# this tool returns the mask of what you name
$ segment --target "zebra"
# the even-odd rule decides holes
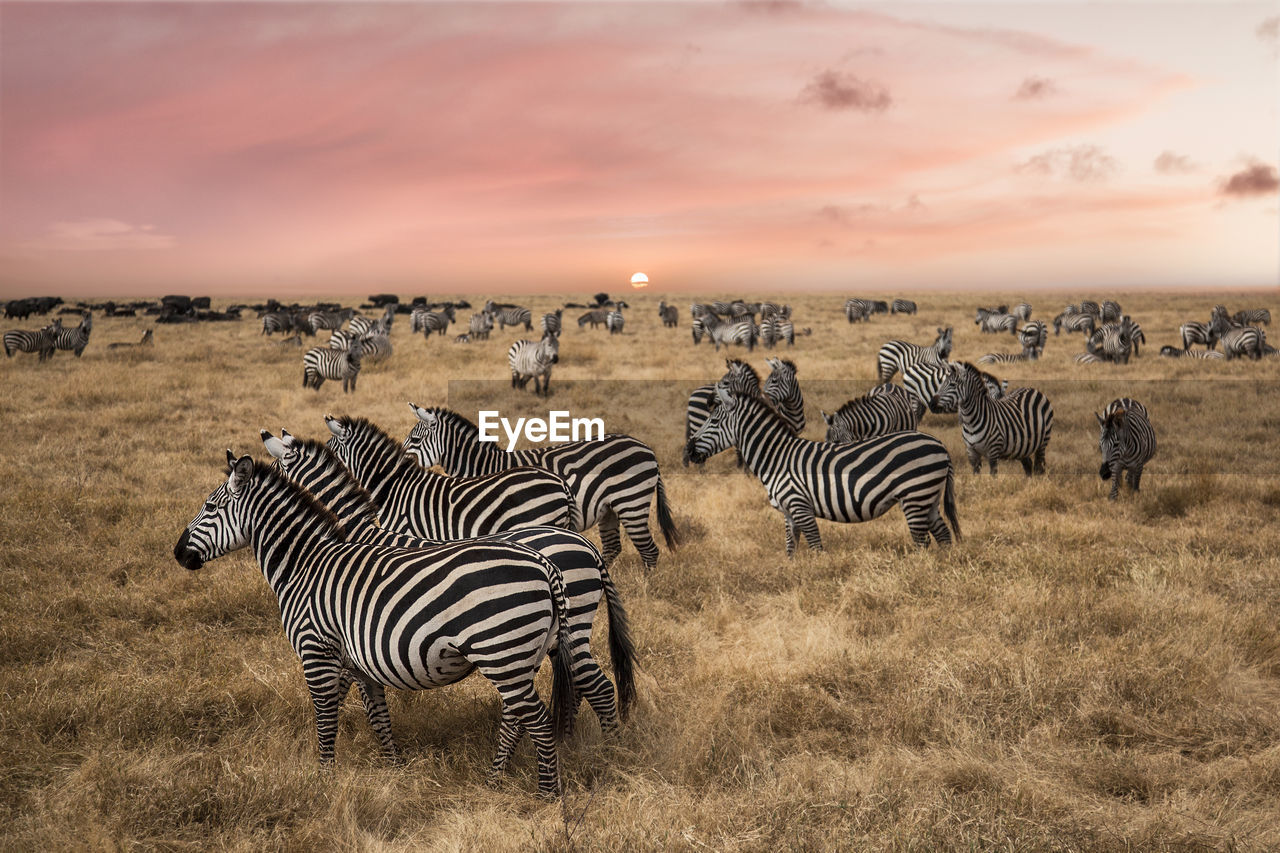
[[[1037,357],[1031,352],[1025,349],[1019,353],[997,352],[987,353],[981,356],[977,360],[977,364],[990,364],[1021,363],[1033,360]]]
[[[577,322],[580,329],[589,324],[593,330],[600,325],[605,323],[611,311],[607,308],[598,308],[587,311],[579,317]]]
[[[1250,309],[1238,311],[1231,319],[1234,325],[1255,325],[1260,324],[1269,326],[1271,315],[1269,309]]]
[[[314,311],[307,315],[307,325],[313,335],[322,329],[331,330],[339,329],[351,319],[355,310],[348,308],[337,311]]]
[[[1161,348],[1160,353],[1161,356],[1177,358],[1188,358],[1202,360],[1220,360],[1226,357],[1220,352],[1209,350],[1196,351],[1179,349],[1175,347],[1166,345]]]
[[[708,384],[695,389],[689,396],[686,408],[686,427],[685,434],[686,450],[688,442],[692,435],[706,420],[710,413],[715,396],[716,384]],[[726,372],[720,381],[728,386],[735,393],[756,396],[761,395],[761,381],[756,371],[747,363],[739,359],[726,359]],[[689,466],[690,460],[686,451],[682,457],[683,467]]]
[[[4,333],[3,340],[6,357],[11,357],[15,351],[30,353],[38,353],[38,361],[42,362],[51,357],[55,351],[55,341],[57,333],[61,328],[61,322],[59,318],[52,323],[38,330],[12,330]]]
[[[896,314],[900,313],[914,315],[918,313],[918,307],[916,302],[904,299],[894,299],[890,308],[890,314]]]
[[[746,346],[749,351],[753,351],[756,340],[756,328],[754,323],[748,316],[738,320],[722,320],[714,313],[707,313],[693,320],[692,327],[695,345],[704,333],[713,344],[717,352],[722,344],[726,346],[733,344]]]
[[[382,333],[370,333],[361,337],[359,341],[362,352],[362,358],[366,364],[374,364],[385,360],[391,356],[393,350],[389,335]]]
[[[916,407],[921,417],[926,409],[936,414],[955,414],[959,410],[954,400],[948,401],[938,400],[938,393],[948,379],[948,362],[937,363],[921,361],[909,365],[903,375],[903,386],[917,401]],[[992,400],[997,400],[1004,397],[1008,387],[1008,380],[1001,380],[988,372],[978,371]]]
[[[999,400],[991,399],[977,368],[966,362],[948,364],[948,381],[938,393],[939,398],[953,397],[959,412],[962,436],[969,461],[976,475],[980,470],[982,458],[987,459],[991,476],[996,476],[998,460],[1004,458],[1020,460],[1027,476],[1045,473],[1045,454],[1050,438],[1053,419],[1052,405],[1043,393],[1033,388],[1021,388]]]
[[[1213,324],[1189,321],[1182,324],[1179,329],[1180,335],[1184,350],[1189,350],[1193,344],[1203,344],[1209,350],[1216,350],[1219,334],[1219,328]]]
[[[1086,348],[1089,353],[1100,356],[1103,360],[1127,364],[1135,345],[1132,323],[1126,318],[1118,323],[1108,323],[1098,327],[1086,344]]]
[[[993,311],[983,308],[979,308],[975,322],[979,326],[981,333],[997,333],[1007,331],[1016,335],[1019,319],[1016,315],[1005,312]]]
[[[358,337],[362,337],[377,329],[389,334],[394,320],[395,312],[395,305],[388,305],[381,318],[374,320],[362,315],[351,317],[348,326],[348,331]]]
[[[519,340],[513,343],[508,350],[508,359],[512,374],[512,388],[526,388],[529,379],[534,378],[534,395],[548,396],[552,365],[558,363],[559,338],[546,333],[540,341]]]
[[[874,307],[871,301],[859,298],[850,298],[845,301],[844,309],[847,320],[850,323],[859,322],[864,320],[869,322]]]
[[[581,534],[554,526],[524,527],[492,534],[486,538],[524,545],[540,553],[558,568],[564,580],[569,615],[573,677],[578,695],[587,698],[606,733],[616,729],[619,713],[625,720],[635,699],[634,676],[635,650],[625,609],[598,550]],[[262,429],[259,436],[281,470],[333,512],[348,532],[348,541],[403,547],[435,547],[444,541],[390,531],[379,523],[377,503],[328,446],[318,441],[296,439],[285,430],[279,439]],[[610,628],[610,655],[618,682],[616,703],[613,685],[600,669],[590,649],[592,627],[602,594],[605,600]]]
[[[269,335],[279,332],[287,332],[294,331],[295,327],[291,313],[283,311],[272,311],[264,314],[261,319],[261,335]],[[314,330],[308,325],[308,332],[314,335]]]
[[[1024,352],[1033,360],[1043,354],[1044,347],[1047,342],[1047,328],[1045,322],[1038,320],[1025,322],[1018,331],[1017,335]]]
[[[1134,492],[1138,491],[1144,466],[1156,453],[1156,436],[1145,407],[1130,398],[1119,398],[1108,405],[1101,415],[1094,413],[1100,428],[1099,448],[1103,458],[1099,473],[1102,480],[1111,480],[1110,500],[1117,500],[1122,472],[1127,471],[1129,485]]]
[[[1091,314],[1097,319],[1101,320],[1101,306],[1095,301],[1086,300],[1079,302],[1078,309],[1079,313]]]
[[[806,422],[802,394],[796,377],[797,367],[792,361],[778,358],[770,358],[765,361],[772,370],[761,390],[761,396],[774,410],[794,435],[799,435],[803,430]]]
[[[75,357],[80,358],[89,340],[92,327],[92,314],[87,311],[82,314],[82,319],[79,325],[70,329],[65,329],[60,326],[52,332],[54,345],[57,350],[74,351]]]
[[[877,355],[877,369],[879,384],[888,383],[897,372],[901,371],[905,377],[907,368],[914,363],[940,364],[947,359],[952,349],[953,333],[952,327],[937,327],[937,337],[932,345],[926,346],[914,344],[899,340],[891,340],[881,347]]]
[[[411,316],[411,332],[422,331],[425,340],[429,342],[432,334],[446,335],[449,324],[456,320],[456,312],[453,305],[446,305],[440,312],[434,312],[426,309],[418,308],[414,309]]]
[[[191,572],[222,555],[250,544],[265,578],[278,599],[283,628],[301,663],[313,704],[320,762],[332,766],[339,708],[353,680],[359,686],[368,719],[387,761],[400,762],[385,698],[385,687],[428,689],[454,683],[477,670],[496,686],[502,701],[502,717],[491,775],[504,771],[523,730],[529,733],[537,754],[539,795],[554,798],[560,791],[557,745],[569,730],[576,703],[569,653],[554,656],[551,714],[533,686],[540,664],[553,644],[571,650],[568,609],[562,577],[556,566],[536,551],[514,543],[495,541],[449,543],[430,548],[401,548],[347,541],[347,532],[334,515],[307,492],[271,466],[227,451],[228,477],[210,495],[174,545],[174,558]]]
[[[620,310],[615,309],[607,314],[605,321],[605,325],[610,335],[619,334],[622,332],[624,325],[624,316]]]
[[[920,414],[915,397],[904,389],[891,383],[887,383],[875,387],[861,397],[850,400],[829,416],[824,410],[821,414],[827,427],[825,441],[829,443],[852,443],[896,432],[917,429]]]
[[[797,529],[814,552],[823,550],[816,518],[848,523],[865,521],[880,516],[896,503],[901,504],[914,543],[927,547],[931,533],[940,545],[961,537],[954,501],[954,471],[947,451],[939,440],[919,432],[901,432],[850,445],[810,441],[791,434],[786,424],[759,398],[734,394],[720,385],[711,415],[688,442],[690,459],[699,462],[734,445],[766,489],[771,505],[784,515],[787,557],[794,555]],[[951,526],[949,531],[940,509],[944,510]]]
[[[444,540],[471,538],[516,528],[542,525],[571,529],[574,524],[572,496],[562,478],[539,467],[520,467],[473,478],[451,478],[424,469],[391,437],[373,423],[360,417],[324,417],[331,436],[327,445],[361,485],[369,491],[393,531]]]
[[[153,330],[148,329],[143,332],[141,340],[136,343],[132,342],[114,342],[107,345],[108,350],[113,350],[149,346],[153,345]]]
[[[1103,323],[1116,322],[1120,320],[1122,316],[1122,311],[1120,305],[1116,302],[1112,300],[1106,300],[1101,303],[1098,310],[1099,318]]]
[[[678,315],[679,313],[677,308],[662,301],[659,306],[658,313],[663,323],[664,327],[673,328],[678,326]]]
[[[789,346],[794,346],[795,338],[795,328],[789,317],[779,313],[773,313],[763,319],[758,328],[758,336],[762,344],[768,348],[772,348],[777,342],[785,340]]]
[[[493,315],[487,312],[480,312],[472,315],[469,322],[469,334],[471,339],[480,340],[488,340],[491,331],[493,326]]]
[[[1010,313],[1019,319],[1023,323],[1030,321],[1030,316],[1032,312],[1032,306],[1026,302],[1020,302],[1011,309]]]
[[[507,305],[499,306],[490,300],[486,302],[484,310],[494,315],[500,330],[504,330],[507,325],[516,326],[523,324],[526,331],[532,331],[532,314],[529,308],[513,305]]]
[[[673,520],[655,454],[645,443],[626,435],[608,435],[601,440],[569,442],[514,451],[502,451],[494,442],[481,442],[476,425],[455,411],[441,407],[426,409],[410,404],[418,421],[404,443],[405,450],[425,467],[440,465],[449,476],[477,476],[523,465],[542,467],[560,476],[569,486],[575,500],[575,527],[580,531],[599,524],[603,556],[608,565],[621,552],[620,522],[649,570],[657,563],[658,551],[650,532],[648,519],[651,497],[656,497],[657,518],[668,548],[675,549],[680,539]]]
[[[325,380],[343,380],[343,393],[354,392],[356,388],[356,381],[360,370],[363,349],[359,340],[349,342],[348,349],[340,350],[324,347],[311,348],[304,356],[304,366],[303,387],[319,390]]]
[[[1055,317],[1053,321],[1055,335],[1059,335],[1064,330],[1068,332],[1083,332],[1086,337],[1091,337],[1095,330],[1096,322],[1094,315],[1086,313],[1073,313],[1063,312]]]
[[[563,309],[557,309],[553,312],[544,314],[541,320],[541,327],[544,335],[549,334],[559,337],[562,329],[562,319]]]
[[[1242,326],[1228,329],[1221,337],[1224,357],[1229,360],[1239,357],[1248,357],[1255,360],[1260,359],[1263,355],[1265,343],[1265,333],[1259,328],[1255,326]]]
[[[1095,364],[1104,363],[1108,360],[1090,352],[1080,353],[1073,357],[1074,363],[1081,364]]]

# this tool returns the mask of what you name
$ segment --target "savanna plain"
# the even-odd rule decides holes
[[[330,381],[319,392],[301,388],[301,351],[261,335],[258,321],[157,327],[150,318],[97,318],[83,358],[63,352],[44,365],[28,354],[0,362],[0,616],[0,849],[877,850],[1266,850],[1280,845],[1280,359],[1193,363],[1157,357],[1185,319],[1207,320],[1212,306],[1278,308],[1274,292],[849,294],[916,298],[921,312],[848,325],[839,294],[793,296],[797,345],[770,353],[691,344],[687,295],[667,297],[681,308],[679,328],[662,328],[655,293],[632,294],[623,334],[578,329],[570,308],[548,401],[510,387],[505,348],[526,333],[510,329],[471,345],[410,334],[406,315],[396,319],[391,360],[364,368],[355,394]],[[248,550],[186,572],[171,556],[179,533],[224,476],[225,448],[265,458],[259,428],[324,438],[324,413],[364,415],[401,439],[414,423],[407,402],[524,417],[562,408],[654,447],[684,544],[646,574],[630,542],[612,568],[638,641],[639,702],[627,724],[605,737],[585,703],[560,757],[566,795],[554,804],[537,799],[533,755],[526,739],[505,778],[486,782],[498,726],[498,694],[479,676],[444,690],[388,695],[406,767],[384,767],[355,695],[343,707],[335,768],[318,767],[310,700],[271,594]],[[995,478],[968,469],[955,416],[927,415],[921,428],[946,442],[956,467],[962,543],[915,550],[899,509],[861,526],[819,522],[826,551],[784,556],[783,524],[758,481],[722,453],[701,469],[681,467],[687,392],[722,375],[726,356],[742,356],[766,376],[766,353],[793,359],[806,397],[808,438],[822,438],[821,415],[872,386],[877,347],[894,337],[929,345],[938,326],[955,326],[954,359],[1017,348],[1012,336],[978,334],[973,308],[1027,298],[1045,321],[1079,298],[1116,298],[1143,327],[1148,343],[1128,365],[1074,365],[1081,337],[1051,334],[1040,362],[989,367],[999,376],[1046,391],[1056,412],[1045,477],[1028,479],[1009,461]],[[1120,395],[1146,403],[1160,443],[1139,492],[1110,503],[1100,477],[1095,412]],[[573,297],[514,297],[538,316]],[[108,341],[133,341],[155,327],[154,347],[108,352]],[[606,619],[599,618],[594,645],[607,670]]]

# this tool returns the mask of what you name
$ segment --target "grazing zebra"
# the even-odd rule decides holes
[[[1224,358],[1224,355],[1220,352],[1209,350],[1196,351],[1179,349],[1175,347],[1166,345],[1161,348],[1160,355],[1165,357],[1186,358],[1202,360],[1219,360]]]
[[[1263,355],[1265,343],[1265,333],[1255,325],[1229,328],[1221,337],[1224,357],[1229,360],[1246,356],[1255,360],[1260,359]]]
[[[1055,317],[1053,321],[1055,335],[1059,335],[1064,330],[1068,332],[1083,332],[1086,337],[1091,336],[1095,330],[1096,321],[1093,315],[1085,313],[1073,313],[1063,312]]]
[[[618,334],[623,331],[624,323],[624,316],[621,311],[615,309],[607,314],[605,321],[606,328],[611,335]]]
[[[57,350],[74,351],[76,358],[80,358],[89,340],[92,327],[92,313],[85,311],[82,316],[82,320],[79,325],[70,329],[65,329],[60,326],[52,331],[54,345]]]
[[[411,315],[411,332],[422,331],[425,340],[429,342],[431,335],[436,333],[442,336],[446,334],[449,325],[456,320],[456,311],[452,305],[447,305],[440,312],[435,312],[422,308],[415,308]]]
[[[111,350],[149,346],[153,345],[153,330],[147,329],[143,334],[140,341],[136,343],[132,342],[115,342],[108,344],[107,349]]]
[[[519,340],[513,343],[508,350],[508,359],[512,374],[512,388],[525,389],[530,378],[534,379],[534,395],[548,396],[552,365],[558,363],[559,338],[546,333],[540,341]]]
[[[1144,465],[1153,457],[1156,451],[1156,436],[1144,406],[1136,401],[1126,398],[1119,398],[1108,405],[1102,416],[1095,413],[1100,429],[1099,447],[1102,457],[1100,476],[1103,480],[1111,479],[1110,501],[1118,497],[1122,472],[1127,471],[1129,485],[1134,492],[1138,492]]]
[[[1209,350],[1214,350],[1217,344],[1219,332],[1217,327],[1213,324],[1191,321],[1181,324],[1179,330],[1184,350],[1189,350],[1193,344],[1203,344]]]
[[[1100,321],[1104,323],[1121,321],[1122,313],[1120,305],[1116,302],[1112,300],[1106,300],[1101,303],[1098,313]]]
[[[61,320],[56,321],[38,330],[13,330],[5,332],[3,338],[6,357],[11,357],[15,351],[30,353],[38,353],[38,361],[42,362],[54,355],[56,334],[61,328]]]
[[[308,314],[306,320],[313,335],[322,329],[329,330],[335,330],[339,329],[350,320],[354,314],[354,309],[347,308],[340,311],[315,311]]]
[[[945,328],[937,328],[937,337],[932,345],[924,346],[898,340],[889,341],[880,348],[877,355],[877,371],[880,384],[888,383],[897,372],[901,371],[905,377],[908,366],[916,363],[939,364],[946,360],[952,351],[953,329],[949,326]]]
[[[892,314],[902,313],[911,315],[915,315],[918,311],[918,307],[916,302],[904,299],[894,299],[891,305],[890,312]]]
[[[578,318],[578,325],[580,329],[589,324],[593,330],[601,325],[606,323],[607,318],[611,312],[609,308],[596,308],[586,312]]]
[[[844,309],[848,323],[852,323],[865,320],[869,321],[874,308],[873,303],[868,300],[857,298],[848,298],[844,305]]]
[[[526,331],[532,331],[532,314],[529,308],[513,305],[498,306],[491,299],[485,303],[484,310],[494,316],[501,332],[507,325],[516,326],[523,324]]]
[[[806,422],[802,394],[796,377],[797,371],[796,365],[788,359],[770,358],[765,361],[772,370],[761,390],[761,396],[769,404],[788,427],[794,435],[799,435],[803,430]]]
[[[851,443],[905,430],[915,430],[919,424],[920,413],[916,398],[908,391],[890,382],[876,387],[861,397],[848,401],[833,414],[821,413],[827,428],[825,441],[831,443]]]
[[[313,704],[320,762],[332,765],[339,708],[353,680],[359,686],[369,722],[388,761],[399,761],[385,698],[385,688],[426,689],[454,683],[477,670],[495,685],[502,700],[502,719],[491,774],[503,772],[522,731],[528,731],[537,752],[539,794],[552,798],[561,790],[556,746],[568,730],[576,704],[569,653],[554,656],[552,709],[549,715],[533,683],[549,647],[572,648],[563,580],[557,568],[538,552],[521,545],[497,541],[451,543],[430,548],[400,548],[346,541],[348,533],[329,510],[273,467],[228,452],[229,478],[214,490],[174,546],[174,558],[188,571],[237,548],[251,545],[264,576],[279,600],[282,626],[301,663]]]
[[[1255,325],[1260,324],[1269,326],[1271,315],[1269,309],[1250,309],[1238,311],[1231,319],[1233,324],[1238,325]]]
[[[756,340],[756,326],[748,316],[735,320],[722,320],[716,313],[708,313],[695,318],[691,326],[695,344],[700,342],[701,337],[705,334],[718,352],[721,345],[727,346],[733,344],[746,346],[749,351],[753,351]]]
[[[697,463],[734,445],[752,472],[764,483],[771,505],[784,514],[787,556],[793,556],[799,529],[811,550],[823,550],[816,518],[849,523],[877,518],[897,502],[902,506],[914,543],[927,547],[931,533],[940,545],[961,537],[954,502],[954,472],[945,447],[937,439],[919,432],[901,432],[848,446],[811,441],[792,435],[787,425],[761,399],[731,393],[721,385],[711,415],[688,442],[689,457]],[[949,530],[940,510],[944,510],[951,526]]]
[[[477,477],[454,478],[428,471],[405,452],[400,443],[365,418],[324,416],[331,435],[328,446],[362,486],[370,492],[391,530],[425,537],[448,540],[464,539],[524,527],[543,525],[570,529],[573,525],[573,500],[563,479],[539,467],[519,467]]]
[[[739,359],[726,359],[727,371],[720,380],[734,393],[756,396],[761,395],[761,383],[757,372],[747,363]],[[686,429],[685,434],[686,446],[693,433],[705,422],[710,413],[715,396],[716,384],[708,384],[695,389],[689,396],[686,409]],[[686,451],[682,459],[683,466],[688,467],[690,460]]]
[[[1024,302],[1020,302],[1013,307],[1009,313],[1018,318],[1020,322],[1025,323],[1029,321],[1032,310],[1032,306],[1028,303]]]
[[[544,314],[541,320],[541,327],[544,335],[549,334],[559,337],[562,329],[562,320],[563,308]]]
[[[678,325],[678,315],[679,313],[677,308],[662,301],[659,306],[658,313],[663,323],[664,327],[673,328]]]
[[[270,335],[276,332],[289,332],[295,329],[292,316],[289,312],[279,311],[267,312],[262,317],[262,326],[260,334],[265,335]],[[308,326],[310,333],[315,334],[313,330]]]
[[[319,390],[325,380],[342,380],[344,393],[355,392],[356,382],[360,370],[363,351],[360,341],[350,341],[346,350],[338,350],[327,347],[318,347],[310,349],[304,356],[304,368],[303,387]]]
[[[505,531],[486,538],[530,547],[556,566],[563,578],[569,614],[573,678],[577,694],[588,699],[605,732],[616,729],[619,711],[625,720],[634,699],[634,649],[625,609],[598,550],[581,534],[556,527],[538,526]],[[335,515],[348,533],[348,541],[399,547],[436,547],[443,541],[393,531],[379,524],[378,505],[329,447],[317,441],[296,439],[284,430],[280,439],[261,429],[260,435],[268,452],[278,460],[276,464],[292,480],[310,492]],[[610,627],[610,652],[618,683],[616,703],[613,686],[600,669],[590,649],[592,627],[602,594],[605,599]]]
[[[982,333],[997,333],[1006,331],[1016,334],[1018,329],[1019,317],[1010,313],[990,310],[985,308],[978,308],[976,322]]]
[[[648,570],[657,563],[658,551],[648,527],[650,500],[656,495],[657,518],[668,547],[674,549],[680,541],[671,515],[656,457],[647,445],[627,435],[610,435],[601,440],[568,442],[514,451],[503,451],[493,442],[480,442],[477,426],[451,409],[439,407],[424,409],[410,404],[418,420],[403,446],[424,467],[440,465],[449,476],[477,476],[523,465],[542,467],[558,475],[568,484],[575,501],[575,523],[579,531],[599,524],[604,560],[609,564],[621,551],[619,523],[625,528]]]
[[[480,312],[472,315],[469,322],[469,335],[476,340],[488,340],[491,331],[493,326],[493,315],[487,312]]]
[[[1045,473],[1045,452],[1050,439],[1053,417],[1053,409],[1047,397],[1037,389],[1021,388],[998,400],[992,400],[978,369],[969,363],[949,363],[947,382],[938,393],[942,406],[950,396],[958,408],[962,435],[969,461],[975,473],[980,471],[982,458],[987,460],[991,475],[996,476],[998,459],[1015,459],[1020,460],[1027,476]]]

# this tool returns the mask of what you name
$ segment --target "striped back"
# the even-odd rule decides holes
[[[851,443],[898,431],[916,429],[919,421],[919,410],[914,396],[898,385],[885,384],[876,387],[861,397],[848,401],[832,415],[822,412],[822,416],[827,426],[825,441],[836,443]]]

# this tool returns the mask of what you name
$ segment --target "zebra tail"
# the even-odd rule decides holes
[[[943,500],[944,510],[953,532],[954,539],[957,543],[963,540],[956,510],[954,480],[954,466],[949,465]]]
[[[557,649],[552,662],[552,680],[551,713],[553,728],[553,736],[559,744],[573,732],[578,702],[573,679],[572,668],[573,650],[569,633],[568,608],[562,575],[559,568],[543,558],[543,562],[548,574],[557,620]]]
[[[674,550],[680,545],[680,536],[670,512],[661,475],[659,473],[657,487],[657,516],[664,538],[669,549]]]
[[[609,643],[611,662],[614,671],[619,713],[622,720],[626,722],[636,697],[634,674],[635,648],[628,617],[622,603],[621,598],[612,581],[607,569],[602,562],[600,572],[604,591],[609,622]]]

